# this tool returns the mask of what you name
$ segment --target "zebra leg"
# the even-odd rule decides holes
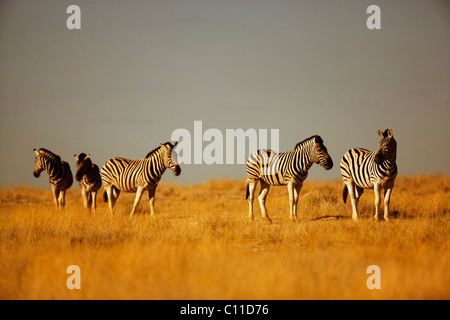
[[[359,199],[363,193],[364,191],[364,189],[360,187],[355,185],[355,196],[358,201],[359,201]]]
[[[292,220],[296,219],[294,218],[294,187],[292,182],[289,182],[287,186],[288,190],[289,200],[290,218]]]
[[[91,192],[91,196],[92,208],[93,213],[97,212],[96,211],[96,202],[97,192],[95,191],[96,192]]]
[[[62,192],[61,190],[59,194],[59,198],[58,200],[60,208],[64,209],[65,205],[65,192],[66,192],[64,189]]]
[[[384,189],[384,217],[385,221],[388,221],[388,214],[389,210],[390,198],[392,190],[393,187],[389,187]]]
[[[262,217],[266,219],[270,222],[272,222],[267,213],[266,207],[265,204],[266,198],[270,188],[270,185],[264,181],[262,179],[261,181],[261,188],[260,193],[258,197],[259,202],[261,211]]]
[[[294,185],[293,200],[293,219],[296,220],[297,218],[297,207],[299,196],[300,191],[302,187],[302,182],[298,183],[299,184]]]
[[[90,191],[86,193],[87,199],[87,207],[90,211],[92,204],[92,196]]]
[[[130,213],[130,221],[135,211],[135,210],[140,201],[142,194],[144,190],[144,187],[139,186],[137,190],[135,199],[133,207],[131,212]]]
[[[112,215],[113,215],[113,209],[115,202],[115,200],[113,195],[112,184],[111,186],[105,187],[106,193],[107,193],[108,201],[109,208]]]
[[[52,187],[52,192],[54,203],[57,211],[58,209],[59,211],[59,202],[58,200],[60,191],[55,187]]]
[[[149,199],[149,201],[151,216],[155,215],[154,214],[154,208],[155,194],[156,188],[150,188],[148,191]]]
[[[347,187],[349,195],[350,195],[352,207],[352,218],[355,222],[358,218],[358,216],[357,209],[358,199],[356,196],[355,183],[352,181],[346,181],[345,184]]]
[[[89,209],[88,203],[88,199],[86,191],[83,189],[81,190],[82,198],[85,209]]]
[[[374,215],[375,220],[378,220],[378,214],[380,202],[380,192],[381,190],[380,185],[379,183],[375,183],[374,186],[375,202],[374,200],[375,208],[375,217]]]
[[[248,180],[248,184],[247,186],[249,194],[248,193],[249,211],[249,216],[248,214],[249,219],[254,220],[253,211],[254,192],[257,184],[258,182],[258,180]]]

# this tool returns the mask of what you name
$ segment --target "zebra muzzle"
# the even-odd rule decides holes
[[[325,171],[326,170],[328,170],[332,169],[333,165],[333,162],[331,158],[327,159],[327,160],[324,166]]]
[[[181,172],[181,170],[180,166],[177,165],[173,170],[175,176],[179,176]]]

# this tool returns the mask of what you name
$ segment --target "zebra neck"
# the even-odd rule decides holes
[[[57,159],[53,159],[49,158],[51,159],[45,159],[44,162],[44,167],[50,178],[55,177],[60,173],[63,168],[62,163],[56,160]]]
[[[85,176],[89,179],[93,178],[95,176],[95,172],[93,166],[89,166],[85,171]]]
[[[310,148],[304,148],[297,150],[298,163],[299,162],[302,164],[301,167],[305,172],[308,171],[313,164],[314,162],[312,158],[311,159]]]
[[[394,156],[392,159],[388,158],[381,163],[381,166],[384,172],[385,171],[390,172],[395,170],[396,168],[396,160]]]
[[[148,165],[151,166],[152,166],[152,170],[160,176],[164,173],[167,168],[164,162],[161,152],[157,152],[150,157],[145,159],[148,160]]]

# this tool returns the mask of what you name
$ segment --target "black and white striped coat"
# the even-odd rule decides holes
[[[381,189],[384,188],[384,219],[388,221],[388,216],[391,192],[394,186],[394,182],[398,172],[396,163],[397,147],[396,139],[394,139],[392,129],[388,128],[384,132],[377,130],[378,135],[382,138],[376,151],[372,151],[362,148],[355,148],[350,150],[345,153],[340,163],[340,168],[344,183],[343,196],[344,203],[346,202],[347,194],[350,194],[352,206],[352,219],[357,220],[358,216],[357,207],[358,201],[364,190],[368,188],[373,188],[375,195],[375,219],[378,219],[378,214]]]
[[[289,194],[290,212],[290,219],[297,219],[297,206],[299,193],[302,187],[303,182],[307,177],[309,168],[315,163],[319,164],[327,170],[331,169],[333,165],[332,160],[326,149],[320,136],[316,135],[297,143],[294,150],[279,153],[264,149],[256,151],[249,156],[246,163],[247,177],[247,183],[246,198],[249,202],[249,218],[253,220],[253,210],[254,190],[258,182],[261,181],[261,190],[258,198],[260,205],[262,216],[270,221],[266,211],[265,202],[270,186],[273,185],[278,186],[283,185],[287,185]]]
[[[75,155],[77,172],[76,173],[75,178],[79,183],[81,191],[84,207],[91,210],[92,209],[95,213],[96,207],[96,201],[97,193],[100,188],[102,184],[99,168],[96,164],[92,163],[90,156],[90,154],[80,153],[79,156]]]
[[[35,168],[33,173],[36,178],[39,177],[41,172],[45,170],[49,176],[49,181],[53,196],[55,205],[58,210],[65,207],[65,192],[72,186],[73,178],[70,166],[66,161],[61,160],[61,157],[46,149],[42,148],[38,150],[34,149],[33,150],[36,156],[35,161]]]
[[[130,220],[134,213],[144,190],[148,190],[151,214],[154,215],[154,208],[155,190],[165,170],[169,168],[178,176],[181,170],[176,161],[176,154],[173,150],[177,143],[172,144],[168,142],[163,144],[147,154],[146,158],[138,160],[133,160],[117,157],[111,159],[104,164],[101,170],[101,175],[105,190],[104,199],[109,202],[109,206],[112,213],[116,201],[121,191],[130,192],[136,192],[135,200],[132,211],[130,213]]]

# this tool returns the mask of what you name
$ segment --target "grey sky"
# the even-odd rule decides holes
[[[0,1],[0,139],[0,187],[19,185],[48,186],[47,177],[36,179],[32,175],[34,155],[31,149],[44,147],[60,155],[75,170],[73,153],[90,153],[94,162],[101,166],[113,156],[140,159],[161,142],[169,141],[172,131],[178,128],[186,128],[193,134],[194,120],[203,120],[203,129],[218,128],[225,134],[226,129],[280,129],[280,151],[291,150],[296,143],[314,134],[321,135],[336,165],[330,172],[313,165],[308,179],[340,179],[339,162],[344,153],[352,147],[376,148],[379,139],[375,130],[392,128],[398,143],[398,165],[400,175],[435,172],[449,174],[450,56],[450,5],[448,1],[302,1],[226,0],[134,1],[44,1]],[[180,176],[176,177],[168,170],[162,181],[193,183],[216,178],[245,178],[244,165],[184,165]],[[81,30],[68,30],[66,9],[71,3],[81,7]],[[368,30],[366,9],[371,3],[381,7],[381,30]]]

